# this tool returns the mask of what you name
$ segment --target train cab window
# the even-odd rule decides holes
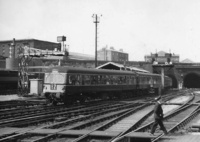
[[[66,79],[65,81],[66,75],[67,74],[59,73],[48,73],[50,74],[45,74],[45,83],[65,83]]]

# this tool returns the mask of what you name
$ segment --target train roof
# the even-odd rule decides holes
[[[132,71],[118,70],[114,70],[104,69],[88,68],[76,67],[62,66],[58,66],[50,67],[44,66],[46,67],[42,66],[43,67],[39,66],[41,67],[28,67],[33,69],[35,68],[39,68],[43,69],[43,72],[49,73],[53,71],[51,70],[58,70],[59,72],[66,73],[75,73],[92,74],[97,74],[101,73],[102,74],[106,74],[111,75],[109,74],[122,75],[135,75],[137,74],[141,76],[141,75],[144,76],[156,76],[160,77],[162,75],[158,74],[149,73],[139,72]]]
[[[160,77],[162,75],[158,74],[149,73],[137,72],[137,74],[147,76],[156,76]]]
[[[126,74],[127,75],[136,75],[136,73],[135,72],[127,71],[113,70],[103,69],[99,69],[85,68],[71,67],[67,67],[61,66],[63,67],[51,67],[47,69],[47,72],[50,72],[55,69],[56,70],[60,71],[58,72],[69,73],[76,73],[91,74],[96,74],[100,73],[102,74],[106,74],[110,75],[108,74],[122,75]]]

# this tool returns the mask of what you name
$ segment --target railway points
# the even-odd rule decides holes
[[[133,141],[154,141],[158,138],[158,142],[167,141],[171,141],[176,139],[179,142],[177,139],[181,133],[181,137],[193,135],[199,131],[192,131],[192,129],[198,128],[197,121],[200,116],[198,108],[199,106],[200,95],[188,91],[184,94],[181,92],[175,92],[176,96],[169,94],[165,96],[163,94],[163,98],[165,102],[163,106],[165,115],[166,122],[163,123],[167,125],[167,129],[172,132],[165,136],[157,130],[154,136],[151,136],[148,131],[137,131],[150,124],[153,119],[151,111],[153,106],[153,101],[154,97],[149,97],[145,99],[138,99],[138,101],[133,99],[129,99],[110,101],[101,102],[88,105],[73,106],[65,110],[62,105],[54,106],[48,106],[45,111],[49,110],[50,113],[50,107],[56,111],[60,110],[60,114],[66,114],[68,112],[74,115],[67,115],[58,120],[58,117],[54,117],[55,121],[44,123],[42,124],[39,120],[31,122],[29,117],[28,121],[22,121],[16,125],[1,126],[0,130],[1,134],[0,136],[0,140],[5,141],[11,141],[16,140],[25,142],[32,141],[48,141],[52,142],[65,141],[73,142],[84,141],[96,142],[103,141],[107,142],[116,141],[120,142],[120,138],[124,138]],[[34,109],[39,111],[39,107],[42,110],[40,105],[36,105],[33,107],[29,107],[30,112],[34,110]],[[53,116],[47,115],[40,120],[48,121],[46,118]],[[77,110],[82,110],[78,114]],[[35,125],[26,125],[29,123]],[[86,110],[92,110],[89,112]],[[54,116],[58,116],[56,113]],[[197,138],[199,136],[194,136]],[[42,114],[43,112],[39,112]]]

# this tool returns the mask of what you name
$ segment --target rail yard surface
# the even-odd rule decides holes
[[[185,141],[197,142],[200,138],[200,111],[199,107],[200,103],[200,90],[191,90],[170,91],[162,95],[164,116],[163,122],[168,132],[165,136],[158,126],[154,136],[149,134],[150,130],[154,121],[153,116],[154,98],[157,96],[146,96],[131,98],[126,98],[119,100],[111,100],[101,101],[99,100],[88,103],[81,104],[77,103],[70,106],[66,106],[63,104],[59,104],[56,106],[47,104],[46,100],[44,98],[30,97],[17,97],[16,95],[10,96],[1,96],[0,109],[0,141],[33,142],[92,142],[137,142],[142,141],[146,142],[150,141],[165,142],[187,142]]]

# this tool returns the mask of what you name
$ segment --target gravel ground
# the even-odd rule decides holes
[[[23,99],[23,97],[19,97],[16,93],[15,95],[0,95],[0,101],[4,101],[15,100]]]

